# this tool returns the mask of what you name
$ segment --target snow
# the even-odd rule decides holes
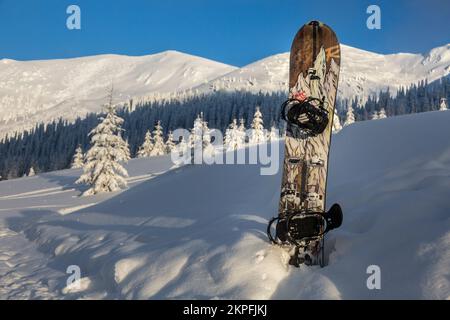
[[[106,101],[106,96],[109,88],[114,82],[114,103],[126,103],[133,99],[133,105],[142,100],[180,97],[219,90],[245,90],[255,92],[287,91],[288,80],[289,53],[276,54],[240,68],[175,51],[166,51],[158,54],[140,56],[102,55],[70,59],[31,61],[19,61],[2,59],[0,65],[0,137],[9,132],[27,129],[40,122],[47,122],[60,117],[71,120],[90,112],[98,112]],[[406,86],[424,79],[432,81],[450,74],[450,44],[432,49],[426,54],[401,53],[385,55],[341,45],[342,57],[338,94],[339,99],[358,97],[360,103],[364,103],[368,96],[390,87],[392,94],[400,86]]]
[[[187,90],[236,69],[235,67],[199,57],[174,51],[166,51],[158,54],[142,56],[129,56],[108,54],[69,59],[29,61],[1,60],[0,67],[0,135],[11,131],[29,128],[38,122],[47,122],[60,117],[71,120],[90,112],[98,112],[106,102],[106,97],[113,82],[114,88],[114,103],[128,102],[132,99],[137,100],[143,96],[165,96],[165,94]]]
[[[367,99],[369,95],[377,93],[381,90],[385,90],[389,87],[393,95],[399,86],[407,86],[418,81],[428,79],[429,82],[450,74],[450,44],[435,48],[425,55],[419,54],[403,53],[382,55],[341,44],[341,66],[338,90],[338,98],[343,99],[350,99],[357,97],[363,104]],[[232,90],[247,90],[257,92],[288,91],[289,52],[268,57],[236,70],[232,71],[197,88],[201,93],[219,89]]]
[[[355,123],[345,127],[333,137],[329,171],[328,206],[338,201],[344,209],[344,224],[327,236],[326,245],[328,264],[325,268],[302,266],[298,269],[287,265],[288,254],[282,249],[268,244],[265,232],[267,222],[277,211],[281,175],[261,176],[259,165],[189,165],[174,168],[167,156],[131,160],[125,167],[129,173],[128,190],[88,197],[78,197],[84,191],[74,183],[82,172],[77,168],[0,182],[0,298],[159,299],[363,299],[401,298],[412,299],[450,299],[450,229],[448,192],[450,185],[449,111],[433,112]],[[381,270],[381,290],[367,290],[367,268],[377,264]],[[66,268],[77,264],[81,269],[80,286],[66,286]]]

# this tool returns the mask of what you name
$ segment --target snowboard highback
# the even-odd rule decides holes
[[[279,206],[277,230],[278,243],[295,243],[297,257],[299,248],[303,249],[308,260],[312,256],[317,256],[322,252],[322,260],[309,262],[323,264],[323,236],[332,223],[324,222],[327,216],[325,212],[328,159],[338,81],[340,61],[340,47],[334,32],[327,26],[321,22],[313,21],[300,28],[293,41],[290,54],[289,87],[289,98],[282,108],[282,115],[287,122],[281,193]],[[332,209],[341,209],[338,205]],[[295,101],[295,106],[288,105]],[[285,111],[290,108],[289,112]]]

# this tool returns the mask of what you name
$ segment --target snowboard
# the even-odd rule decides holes
[[[322,22],[312,21],[303,26],[297,33],[292,43],[290,54],[289,85],[289,97],[282,107],[281,113],[286,122],[285,150],[278,215],[270,221],[268,228],[269,237],[273,242],[288,247],[291,257],[289,264],[297,266],[304,264],[325,266],[324,245],[324,237],[327,232],[339,226],[342,222],[342,211],[337,203],[326,213],[326,193],[328,162],[340,65],[340,46],[334,31]],[[277,220],[275,239],[271,234],[271,224]]]

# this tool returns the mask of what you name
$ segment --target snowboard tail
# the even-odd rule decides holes
[[[293,41],[290,54],[289,87],[289,97],[282,107],[282,118],[287,121],[282,181],[278,215],[272,222],[278,221],[276,239],[269,235],[275,242],[294,245],[296,249],[293,258],[295,265],[302,261],[309,264],[324,264],[323,247],[325,233],[332,229],[326,225],[335,227],[342,222],[342,212],[339,207],[333,206],[329,212],[325,212],[326,204],[326,189],[329,152],[340,65],[340,46],[335,34],[327,25],[317,21],[312,21],[300,28]]]

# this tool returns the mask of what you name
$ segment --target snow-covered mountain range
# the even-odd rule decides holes
[[[285,53],[274,55],[240,68],[198,57],[174,51],[167,51],[162,53],[138,57],[115,55],[102,55],[71,59],[36,61],[16,61],[8,59],[0,59],[0,136],[4,133],[28,128],[39,122],[46,122],[59,117],[71,120],[88,112],[99,111],[105,102],[107,93],[112,83],[114,84],[115,103],[120,103],[145,97],[155,99],[183,94],[209,93],[219,89],[231,90],[270,91],[287,90],[289,54]],[[432,81],[450,74],[450,44],[435,48],[426,54],[403,53],[384,55],[370,52],[342,45],[342,61],[339,88],[339,99],[350,98],[357,96],[363,103],[371,93],[390,87],[394,90],[400,86],[405,86],[423,79]]]
[[[44,122],[61,117],[71,120],[86,113],[99,111],[106,102],[106,97],[113,83],[115,103],[127,102],[134,97],[138,97],[155,93],[165,97],[168,93],[178,92],[192,88],[236,69],[235,67],[210,60],[174,51],[166,51],[158,54],[137,57],[118,55],[101,55],[70,59],[66,59],[35,61],[17,61],[6,59],[0,60],[0,133],[27,128],[38,122]]]
[[[341,44],[341,70],[338,91],[338,97],[342,99],[357,97],[364,103],[368,96],[390,87],[395,93],[395,89],[401,86],[405,86],[423,79],[430,81],[438,79],[450,73],[450,44],[436,48],[424,55],[418,54],[403,53],[384,55],[362,50]],[[218,89],[240,89],[256,91],[266,91],[287,90],[288,83],[289,53],[282,53],[261,60],[239,69],[235,70],[199,87],[204,91]]]

